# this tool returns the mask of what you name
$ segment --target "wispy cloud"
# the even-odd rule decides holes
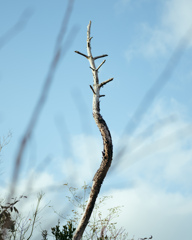
[[[171,30],[170,34],[172,34],[172,40],[174,39],[177,41],[183,35],[187,32],[190,27],[192,27],[192,16],[191,12],[192,6],[192,1],[190,0],[178,1],[180,0],[170,0],[165,2],[165,8],[164,13],[162,17],[162,25],[169,30]]]
[[[168,240],[172,239],[179,240],[183,237],[185,239],[189,239],[191,232],[190,227],[190,223],[192,219],[192,204],[191,206],[192,198],[190,197],[185,197],[179,193],[167,193],[161,189],[155,188],[148,183],[140,179],[135,187],[131,189],[114,190],[107,193],[113,195],[113,199],[108,201],[108,208],[113,207],[116,202],[119,206],[123,205],[122,212],[118,220],[118,226],[120,227],[124,226],[128,232],[130,239],[134,234],[136,240],[140,237],[148,237],[153,234],[154,239],[161,240],[161,239]]]
[[[168,0],[162,2],[163,6],[163,11],[161,12],[160,21],[154,24],[143,22],[140,25],[140,38],[134,40],[133,44],[128,48],[126,52],[126,56],[129,61],[133,57],[142,54],[146,58],[159,56],[163,56],[173,50],[181,39],[183,37],[188,33],[189,43],[190,41],[189,47],[192,43],[192,16],[191,12],[192,6],[192,2],[189,0],[180,1],[178,0]],[[189,32],[190,27],[191,31]]]
[[[113,195],[113,199],[107,203],[107,208],[124,205],[122,213],[118,219],[118,226],[124,226],[129,233],[131,238],[135,233],[136,237],[146,237],[153,235],[156,240],[162,239],[167,240],[173,239],[180,240],[182,235],[186,240],[190,236],[191,228],[189,225],[192,219],[192,200],[191,185],[192,179],[191,175],[192,167],[192,163],[191,159],[192,153],[191,147],[192,143],[191,134],[192,130],[189,124],[183,115],[184,107],[174,101],[167,102],[168,100],[164,99],[155,102],[138,129],[130,139],[127,135],[122,139],[130,145],[122,159],[114,159],[114,161],[118,161],[115,170],[108,174],[103,186],[103,195]],[[71,138],[71,150],[74,154],[70,159],[60,158],[53,159],[53,164],[56,167],[52,173],[47,169],[37,172],[32,169],[28,175],[28,179],[22,179],[19,185],[19,189],[22,194],[29,190],[26,186],[30,186],[32,192],[44,191],[46,194],[41,206],[43,206],[51,200],[51,204],[59,211],[66,208],[71,209],[65,196],[68,195],[63,184],[67,182],[73,186],[81,187],[85,180],[91,183],[92,178],[100,163],[101,159],[101,143],[100,135],[98,138],[86,135],[79,135]],[[34,201],[34,197],[30,195],[29,201],[25,208],[25,212]],[[49,211],[47,219],[51,219],[53,212]],[[105,210],[103,210],[103,217],[105,214]],[[161,120],[166,118],[166,122]]]
[[[116,186],[106,194],[113,195],[113,199],[108,205],[109,208],[116,204],[119,205],[125,205],[118,221],[119,226],[124,226],[129,233],[131,238],[134,234],[136,239],[140,237],[146,237],[153,235],[156,240],[162,239],[166,240],[173,239],[178,240],[182,238],[189,239],[191,232],[189,223],[192,219],[192,197],[191,186],[192,178],[190,173],[192,170],[192,140],[191,136],[192,130],[192,126],[184,119],[182,106],[173,101],[172,103],[165,101],[157,101],[146,116],[145,120],[136,133],[130,138],[126,136],[123,140],[130,144],[126,152],[121,160],[117,159],[119,162],[116,167],[116,171],[111,173],[110,178],[111,182],[115,174],[115,181],[120,183],[114,185]],[[161,126],[153,123],[157,123],[159,119],[163,119],[171,114],[175,116],[173,120],[168,121]],[[114,188],[121,183],[123,188]],[[152,126],[150,129],[146,126]]]

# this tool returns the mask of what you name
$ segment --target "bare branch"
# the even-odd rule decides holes
[[[95,60],[101,58],[109,56],[106,54],[98,56],[97,56],[93,58]]]
[[[39,206],[42,198],[44,194],[43,193],[39,193],[38,197],[37,206],[36,204],[36,209],[33,215],[33,221],[30,235],[29,236],[27,239],[28,240],[30,239],[33,233],[34,228],[35,226],[36,220],[39,210]]]
[[[96,94],[92,86],[90,84],[91,91],[92,89],[93,94]]]
[[[98,71],[101,66],[107,61],[105,60],[97,67],[96,71]]]
[[[88,60],[88,56],[78,51],[75,51],[76,53],[81,55],[87,58]]]
[[[115,78],[111,78],[105,81],[100,84],[99,83],[99,88],[103,87],[103,86],[113,80]]]

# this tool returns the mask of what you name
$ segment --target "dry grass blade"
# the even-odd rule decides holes
[[[33,12],[32,13],[31,9],[26,9],[21,15],[19,18],[19,19],[4,35],[0,37],[0,49],[2,48],[11,40],[20,32],[23,30],[31,16]]]
[[[129,136],[133,134],[143,119],[147,111],[150,107],[154,101],[156,97],[165,86],[166,84],[170,79],[173,73],[180,61],[184,53],[189,46],[192,37],[192,25],[190,28],[183,37],[182,37],[177,46],[166,65],[164,69],[160,75],[145,95],[136,110],[132,117],[129,121],[125,129],[123,134],[129,134]],[[120,162],[124,154],[127,149],[127,145],[120,143],[118,152],[117,153],[115,157],[115,160],[119,159],[117,160],[119,161],[114,161],[112,168],[115,168],[115,165]]]
[[[14,194],[15,188],[17,183],[19,172],[21,166],[23,154],[28,142],[32,135],[34,129],[37,123],[38,119],[47,99],[48,94],[54,77],[55,72],[58,66],[58,64],[64,54],[64,50],[68,49],[68,46],[62,46],[62,43],[64,35],[65,35],[70,16],[72,11],[73,1],[69,0],[67,10],[59,32],[58,37],[56,42],[54,55],[51,62],[46,79],[39,98],[32,113],[29,123],[20,143],[17,155],[15,160],[15,164],[12,177],[11,188],[10,190],[8,200]]]

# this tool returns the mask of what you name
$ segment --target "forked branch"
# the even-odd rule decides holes
[[[81,239],[90,218],[98,195],[102,184],[105,178],[112,161],[113,152],[113,148],[111,135],[107,125],[100,113],[100,103],[99,98],[105,96],[100,94],[100,88],[109,82],[113,80],[113,78],[103,82],[104,83],[99,84],[98,69],[104,64],[105,60],[100,64],[98,68],[95,67],[95,60],[99,58],[107,56],[106,54],[101,56],[93,57],[91,50],[91,44],[90,42],[92,38],[90,35],[91,22],[90,20],[87,30],[87,56],[76,51],[76,53],[80,54],[87,58],[88,58],[92,71],[94,83],[93,86],[94,87],[90,86],[93,92],[93,116],[96,123],[101,133],[103,141],[103,150],[102,154],[103,156],[101,164],[94,177],[92,186],[90,194],[85,211],[73,237],[73,240],[79,240]]]

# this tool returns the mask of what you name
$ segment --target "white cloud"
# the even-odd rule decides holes
[[[134,40],[134,43],[127,49],[126,54],[128,61],[130,61],[131,57],[135,55],[141,54],[148,58],[149,57],[159,56],[163,56],[171,50],[172,51],[177,45],[182,38],[187,35],[188,44],[191,46],[192,42],[192,16],[191,12],[192,6],[192,0],[186,0],[182,1],[178,0],[168,0],[166,1],[162,1],[163,6],[163,10],[161,14],[159,23],[155,25],[153,23],[153,27],[146,23],[141,23],[141,28],[140,39]]]
[[[192,219],[192,195],[191,191],[192,151],[191,127],[183,115],[184,108],[172,99],[168,104],[167,100],[159,100],[154,103],[153,106],[146,116],[138,130],[130,140],[130,145],[133,152],[127,151],[122,159],[118,159],[119,163],[107,178],[103,185],[102,191],[104,195],[113,195],[113,199],[107,202],[107,208],[124,205],[122,213],[117,220],[119,227],[124,226],[129,233],[130,239],[134,234],[136,239],[139,237],[146,237],[153,235],[155,240],[171,240],[169,239],[180,240],[182,237],[189,240],[191,228],[190,223]],[[36,172],[32,169],[29,175],[32,191],[46,190],[50,186],[58,186],[62,182],[56,178],[63,175],[65,176],[61,180],[66,179],[69,184],[73,186],[81,186],[85,180],[91,181],[95,172],[100,165],[102,145],[100,136],[97,138],[85,135],[73,136],[71,144],[73,155],[72,159],[55,158],[52,163],[58,168],[58,172]],[[47,192],[41,206],[43,206],[51,200],[50,205],[53,205],[58,212],[67,206],[69,212],[71,210],[65,197],[68,194],[64,186],[60,192],[59,190]],[[35,201],[33,196],[29,196],[28,202],[24,208],[31,209],[31,206],[35,207]],[[22,195],[26,188],[28,180],[24,180],[20,182],[19,188]],[[48,213],[44,223],[48,224],[50,219],[54,218],[52,212],[46,210]],[[157,122],[161,119],[165,119],[169,115],[173,116],[163,122]],[[127,136],[122,140],[127,141]],[[149,124],[153,127],[148,128]],[[187,125],[189,127],[184,130]]]
[[[71,144],[73,155],[73,157],[65,159],[61,158],[59,161],[60,166],[59,167],[61,170],[67,182],[71,184],[79,187],[83,185],[85,180],[87,182],[92,180],[93,177],[97,169],[99,168],[102,157],[102,140],[101,136],[95,137],[87,135],[77,135],[72,138]]]
[[[130,239],[134,234],[136,239],[142,237],[148,237],[153,234],[154,239],[159,240],[163,239],[168,240],[172,239],[179,240],[183,237],[185,239],[190,239],[190,234],[191,230],[189,222],[192,220],[192,197],[186,198],[178,193],[167,193],[159,189],[152,188],[147,182],[140,181],[137,186],[132,189],[117,190],[113,190],[107,193],[113,195],[113,199],[109,200],[107,204],[108,208],[118,204],[119,206],[124,205],[124,207],[117,222],[119,227],[124,226],[129,233]]]
[[[120,205],[125,205],[122,213],[117,221],[119,227],[124,226],[129,233],[130,238],[135,234],[135,239],[142,237],[148,237],[153,234],[155,240],[168,240],[172,239],[179,240],[182,238],[186,239],[190,239],[191,235],[191,228],[190,223],[192,219],[192,197],[191,186],[192,178],[191,174],[192,168],[192,140],[191,136],[192,130],[192,126],[186,121],[184,116],[178,114],[183,112],[182,106],[172,101],[172,104],[165,101],[157,101],[147,115],[136,134],[132,138],[128,138],[130,143],[130,149],[135,151],[127,151],[121,159],[117,159],[119,163],[116,167],[116,171],[112,172],[110,176],[111,182],[115,175],[116,185],[106,193],[115,197],[106,205],[109,207]],[[176,112],[178,117],[172,121],[171,119],[161,125],[157,123],[144,134],[138,135],[152,123],[169,116]],[[115,188],[121,183],[121,189]],[[126,136],[123,140],[126,141]]]
[[[191,12],[192,6],[192,1],[190,0],[182,0],[184,1],[176,0],[170,0],[165,3],[165,10],[162,18],[162,22],[165,27],[171,30],[171,34],[173,34],[172,38],[176,38],[176,40],[177,40],[183,36],[189,29],[191,26],[192,28],[192,16]]]

